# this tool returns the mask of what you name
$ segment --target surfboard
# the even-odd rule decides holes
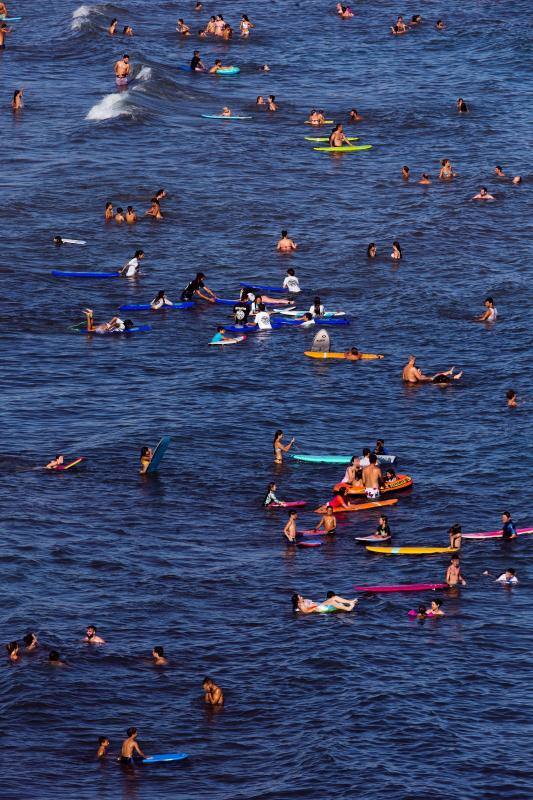
[[[235,344],[245,341],[247,337],[244,335],[222,341],[214,342],[212,341],[208,343],[211,346],[223,346]]]
[[[448,588],[448,584],[444,583],[416,583],[414,584],[375,586],[354,586],[354,590],[361,592],[381,593],[392,592],[431,591],[429,590],[444,589]]]
[[[236,115],[226,116],[222,115],[202,114],[201,116],[202,118],[211,119],[234,120],[248,120],[253,118],[250,116],[240,116]]]
[[[312,122],[308,120],[307,120],[303,123],[305,124],[312,125],[316,127],[320,127],[321,125],[328,124],[334,124],[334,120],[324,120],[320,123]]]
[[[320,541],[298,541],[296,543],[298,547],[318,547],[320,546],[324,543]]]
[[[113,278],[117,278],[121,275],[118,271],[114,272],[89,272],[63,271],[53,269],[55,270],[51,270],[51,275],[55,277],[64,278],[93,278],[98,279]]]
[[[336,147],[329,146],[321,147],[314,147],[313,150],[321,152],[334,153],[348,153],[368,150],[372,148],[372,145],[366,144],[368,145],[351,145]]]
[[[152,459],[146,471],[146,474],[151,474],[157,471],[158,468],[170,444],[171,437],[167,436],[163,436],[156,447],[154,451]]]
[[[317,143],[325,143],[329,142],[329,137],[313,137],[307,136],[306,135],[305,140]],[[350,141],[358,141],[360,137],[345,137]]]
[[[320,329],[315,335],[312,343],[312,347],[313,351],[318,352],[325,352],[329,351],[330,345],[330,337],[328,332],[324,329]]]
[[[0,17],[0,23],[3,22],[8,23],[17,22],[22,20],[22,17],[18,16],[20,17]]]
[[[81,245],[85,245],[88,243],[84,240],[78,240],[67,238],[61,237],[62,244],[63,243]]]
[[[307,501],[300,500],[296,501],[291,501],[276,503],[272,503],[265,507],[269,509],[272,508],[296,508],[303,507],[307,505]]]
[[[353,456],[345,455],[313,455],[289,453],[289,456],[295,460],[311,463],[319,463],[340,464],[342,465],[349,464]],[[398,456],[393,455],[378,455],[378,464],[394,464]]]
[[[121,305],[119,308],[120,311],[137,311],[150,310],[154,311],[173,310],[180,310],[193,307],[197,304],[189,300],[184,302],[174,303],[170,305],[166,304],[157,309],[153,309],[151,304],[131,304]]]
[[[382,354],[360,353],[360,359],[349,359],[345,353],[331,352],[324,352],[304,351],[305,356],[316,359],[342,359],[350,361],[359,360],[368,360],[383,359],[384,357]]]
[[[390,542],[391,538],[390,536],[385,539],[374,535],[363,537],[354,537],[355,541],[364,543],[371,542]]]
[[[248,283],[244,282],[240,282],[239,285],[244,288],[257,290],[266,292],[279,293],[288,293],[288,289],[285,289],[283,286],[279,287],[257,284]]]
[[[382,507],[392,505],[398,502],[397,498],[381,501],[372,501],[365,503],[355,504],[347,508],[337,509],[333,508],[333,513],[348,513]],[[314,513],[324,514],[325,505],[319,509],[316,509]]]
[[[397,547],[385,546],[366,546],[366,550],[373,553],[387,555],[424,555],[447,554],[454,554],[459,552],[459,548],[443,547],[435,547],[423,546],[419,547],[413,546],[401,546]]]
[[[503,538],[501,529],[499,530],[484,532],[466,533],[462,534],[462,538],[469,539],[480,539],[499,538]],[[517,535],[533,534],[533,528],[523,528],[521,529],[517,529]]]
[[[48,472],[60,472],[68,470],[76,466],[85,460],[85,457],[79,457],[74,460],[66,464],[61,465],[57,467],[46,470]]]
[[[126,330],[117,330],[100,332],[96,331],[90,331],[77,327],[71,328],[80,334],[100,337],[109,336],[126,336],[133,334],[144,332],[148,332],[152,330],[152,325],[140,325],[138,326],[134,326]]]
[[[182,760],[188,757],[188,753],[174,753],[160,754],[147,757],[142,760],[142,764],[151,764],[169,762],[177,761]]]

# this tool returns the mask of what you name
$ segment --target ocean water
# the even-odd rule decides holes
[[[442,581],[448,559],[372,557],[353,538],[374,531],[376,511],[340,517],[336,540],[310,550],[287,547],[280,536],[287,514],[260,508],[267,482],[276,480],[280,497],[309,501],[298,522],[309,528],[344,467],[272,462],[271,438],[278,427],[296,438],[299,453],[358,452],[381,436],[415,484],[388,513],[396,544],[446,544],[449,525],[459,521],[465,531],[495,529],[506,507],[520,526],[531,526],[531,277],[530,16],[528,3],[422,3],[403,12],[423,14],[423,25],[403,38],[388,35],[400,9],[389,1],[354,4],[355,19],[338,20],[332,3],[251,2],[247,7],[210,3],[197,15],[191,3],[80,4],[50,0],[44,18],[32,2],[21,0],[8,10],[23,17],[0,54],[3,169],[0,176],[2,364],[0,528],[1,643],[37,631],[40,651],[0,670],[2,797],[150,800],[157,796],[179,800],[383,800],[441,800],[452,795],[468,800],[525,800],[532,795],[528,746],[531,736],[531,546],[527,536],[508,546],[496,541],[465,542],[461,561],[468,588],[444,597],[445,618],[420,624],[406,615],[429,595],[362,596],[357,614],[299,618],[291,613],[291,592],[320,600],[330,588],[350,598],[354,585]],[[147,302],[163,287],[173,299],[199,269],[221,297],[235,297],[241,279],[277,285],[291,265],[299,275],[305,309],[318,292],[328,308],[349,312],[351,327],[330,330],[334,347],[385,353],[384,361],[316,364],[303,356],[313,332],[291,329],[250,337],[235,348],[208,348],[215,326],[228,321],[229,308],[206,306],[160,316],[131,312],[135,323],[152,322],[153,332],[128,338],[84,337],[71,329],[88,305],[99,320],[111,318],[121,304]],[[348,130],[374,149],[337,158],[313,151],[303,120],[316,105],[339,122],[356,106],[365,119]],[[188,761],[124,772],[113,760],[129,725],[136,725],[145,753],[188,751]],[[401,369],[411,351],[428,373],[455,365],[465,376],[451,388],[402,386]],[[50,270],[116,270],[142,246],[144,275],[137,281],[58,280]],[[132,227],[103,224],[105,201],[144,212],[160,186],[167,190],[161,222],[144,219]],[[219,11],[235,25],[231,43],[179,39],[173,28],[180,15],[196,30]],[[213,78],[182,72],[196,46],[209,64],[217,57],[242,67],[237,78]],[[167,433],[173,441],[156,478],[138,476],[138,451]],[[87,457],[82,469],[52,476],[37,469],[57,452]],[[226,707],[215,715],[204,708],[200,684],[208,674],[226,691]],[[112,64],[129,51],[136,78],[125,93],[116,90]],[[494,297],[501,319],[492,327],[472,323],[487,294]],[[274,244],[285,226],[300,246],[291,257],[277,255]],[[490,581],[508,566],[516,567],[521,585],[509,592]],[[253,119],[242,123],[201,119],[226,105]],[[93,650],[80,642],[88,623],[95,623],[108,644]],[[134,27],[133,40],[105,33],[112,16]],[[113,742],[107,763],[95,763],[97,737],[105,733]],[[459,174],[449,185],[437,180],[440,159],[447,157]],[[280,106],[274,115],[255,108],[255,97],[274,93]],[[24,86],[26,108],[15,118],[8,104],[12,91]],[[169,667],[154,669],[149,655],[154,644],[166,647]],[[256,24],[248,42],[237,36],[242,11]],[[494,165],[524,178],[520,187],[494,178]],[[53,247],[54,234],[87,240],[87,246]],[[482,184],[496,195],[493,204],[469,201]],[[54,670],[45,661],[55,647],[69,666]],[[525,402],[512,412],[504,404],[509,387]],[[388,258],[395,238],[405,254],[399,265]],[[471,106],[469,115],[456,114],[459,95]],[[365,259],[369,241],[378,243],[378,259]],[[424,170],[434,179],[426,189],[415,182]],[[405,184],[399,172],[406,163],[414,178]],[[439,15],[448,28],[434,30]]]

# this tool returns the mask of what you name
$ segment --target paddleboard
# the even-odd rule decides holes
[[[318,531],[312,530],[297,531],[297,536],[314,536],[312,537],[321,536],[327,536],[325,535],[331,536],[336,534],[336,529],[328,532],[322,529]]]
[[[484,532],[468,533],[462,534],[462,538],[471,539],[480,539],[499,538],[503,538],[501,528],[500,530]],[[523,528],[521,529],[517,529],[517,535],[533,534],[533,528]]]
[[[352,456],[346,455],[312,455],[289,453],[289,456],[294,459],[304,462],[313,463],[346,464],[350,463]],[[378,455],[378,464],[394,464],[398,456],[392,455]]]
[[[202,114],[201,117],[209,119],[235,120],[248,120],[253,118],[250,116],[244,116],[232,115],[230,116],[218,115]]]
[[[312,125],[316,127],[320,127],[321,125],[328,124],[334,124],[334,120],[324,120],[320,123],[312,122],[308,120],[307,120],[303,123],[305,124]]]
[[[142,764],[151,764],[169,762],[177,761],[182,760],[188,757],[188,753],[168,753],[166,754],[160,754],[147,757],[142,760]]]
[[[53,269],[51,272],[51,276],[62,278],[93,278],[97,279],[112,278],[117,278],[121,275],[118,271],[114,272],[86,272],[62,271]]]
[[[417,583],[413,584],[396,585],[384,586],[354,586],[354,590],[361,592],[377,593],[396,592],[427,591],[439,589],[444,589],[448,588],[448,584],[444,583]]]
[[[171,437],[167,436],[163,436],[157,445],[154,451],[152,459],[146,471],[146,474],[151,474],[157,471],[158,468],[170,444]]]
[[[348,145],[350,146],[332,147],[328,146],[324,147],[314,147],[313,150],[321,152],[334,153],[348,153],[372,149],[372,145]]]
[[[300,501],[292,501],[276,503],[272,503],[267,506],[267,508],[296,508],[303,507],[307,505],[307,501],[298,500]]]
[[[371,542],[379,542],[381,543],[386,542],[390,542],[391,538],[390,536],[384,539],[384,538],[373,535],[363,537],[354,537],[355,541],[364,543]]]
[[[333,513],[347,513],[376,508],[392,505],[398,502],[397,498],[389,500],[381,501],[371,501],[367,503],[354,504],[348,508],[337,509],[333,509]],[[319,509],[316,509],[314,513],[324,514],[325,505]]]
[[[85,460],[85,457],[79,457],[69,463],[61,465],[55,468],[46,470],[48,472],[52,472],[65,471],[70,469],[76,466]]]
[[[413,546],[401,546],[397,547],[385,546],[366,546],[366,550],[373,553],[387,555],[424,555],[447,554],[452,554],[460,552],[458,548],[444,547],[435,547],[423,546],[419,547]]]
[[[144,332],[148,332],[152,330],[152,325],[141,325],[132,327],[127,330],[119,331],[119,330],[99,332],[97,331],[89,331],[85,329],[75,328],[76,331],[81,334],[87,335],[104,336],[127,335]]]
[[[405,490],[412,487],[413,481],[411,477],[406,475],[397,475],[396,479],[390,482],[385,486],[380,489],[382,495],[392,492]],[[346,487],[346,494],[352,496],[358,496],[365,495],[365,491],[364,487],[355,487],[341,482],[334,486],[334,491],[338,491],[342,486]]]
[[[191,301],[175,303],[170,305],[166,304],[157,309],[152,308],[151,304],[131,304],[121,305],[119,308],[120,311],[137,311],[150,310],[154,311],[173,310],[180,310],[193,307],[197,304]]]
[[[257,325],[251,324],[245,326],[232,324],[233,325],[223,325],[225,331],[241,333],[245,330],[247,334],[250,333],[255,333],[259,332],[264,333],[279,330],[283,327],[280,323],[272,319],[271,324],[272,328],[263,329],[259,329]]]
[[[282,286],[278,287],[265,285],[240,282],[239,285],[244,288],[257,290],[266,292],[279,293],[285,293],[289,291]]]
[[[239,343],[246,340],[246,336],[242,335],[234,338],[223,341],[213,342],[212,341],[208,343],[211,346],[224,346]]]
[[[310,321],[295,320],[294,322],[301,324],[305,326],[310,323],[316,325],[320,325],[321,327],[338,326],[347,326],[351,324],[350,320],[345,317],[337,317],[325,318],[321,317]],[[290,321],[287,320],[281,320],[286,324]]]
[[[317,143],[325,143],[329,142],[329,137],[313,137],[307,136],[306,135],[305,140]],[[358,141],[360,137],[346,137],[350,142],[353,141]]]
[[[323,352],[305,351],[304,354],[308,357],[316,359],[342,359],[350,361],[359,360],[369,360],[382,359],[385,357],[381,354],[363,353],[359,354],[361,358],[359,359],[348,358],[345,353],[331,352]]]

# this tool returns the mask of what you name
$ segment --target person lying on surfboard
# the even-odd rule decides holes
[[[223,326],[217,326],[217,333],[213,336],[211,340],[211,344],[218,344],[222,342],[231,342],[236,341],[230,337],[224,336],[225,330]]]
[[[329,147],[340,147],[344,145],[350,146],[350,142],[343,132],[343,128],[341,123],[338,123],[333,129],[329,137]]]
[[[64,456],[60,454],[59,454],[47,464],[45,468],[48,469],[54,470],[58,469],[63,465],[64,461]]]
[[[364,357],[357,348],[353,347],[348,350],[344,352],[344,355],[347,360],[362,360]],[[375,354],[375,358],[380,359],[384,358],[384,354]]]
[[[402,379],[404,383],[412,384],[430,382],[442,384],[447,384],[452,382],[452,380],[460,380],[463,374],[462,370],[454,375],[455,367],[452,366],[447,372],[439,372],[432,376],[425,375],[415,364],[416,360],[416,356],[410,354],[408,362],[404,367],[402,373]]]
[[[334,511],[338,511],[343,509],[347,509],[350,507],[348,503],[346,503],[346,486],[341,486],[335,494],[333,498],[326,504],[318,508],[317,511],[324,514],[328,506],[334,510]]]

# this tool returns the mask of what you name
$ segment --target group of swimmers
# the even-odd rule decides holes
[[[392,35],[402,35],[419,26],[423,21],[421,15],[417,14],[412,15],[411,20],[406,22],[401,14],[398,16],[396,22],[389,28]],[[445,30],[445,24],[443,20],[439,18],[435,24],[435,29],[439,31]]]
[[[212,15],[211,16],[205,27],[198,30],[198,36],[203,39],[212,36],[227,41],[233,37],[233,29],[229,23],[225,20],[222,14]],[[242,14],[239,24],[240,36],[245,39],[249,37],[253,28],[255,27],[246,14]],[[183,18],[179,18],[176,27],[176,31],[184,37],[189,37],[191,34],[190,26],[186,24]],[[197,11],[202,9],[195,8]]]
[[[124,223],[131,224],[135,224],[138,220],[138,216],[132,205],[127,206],[126,211],[118,205],[115,212],[112,201],[107,201],[105,204],[104,218],[107,223],[113,221],[119,225]],[[160,189],[151,197],[150,206],[144,213],[144,217],[151,217],[159,220],[164,218],[161,212],[161,201],[166,195],[165,189]]]

